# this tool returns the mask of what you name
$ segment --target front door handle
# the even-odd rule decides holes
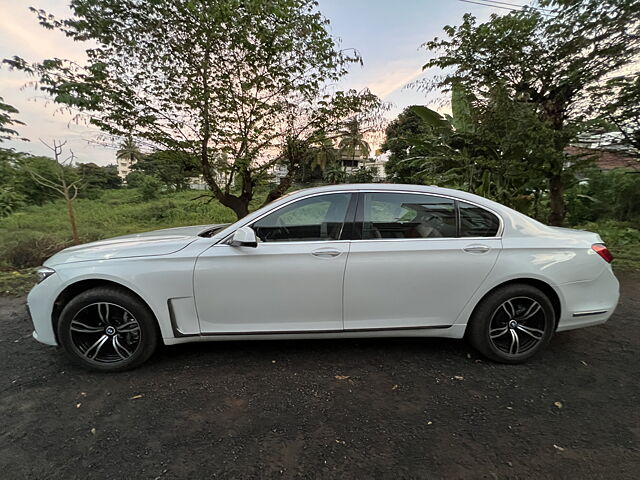
[[[485,245],[470,245],[468,246],[463,248],[464,251],[468,253],[477,254],[482,254],[488,252],[491,248]]]
[[[319,258],[331,258],[339,256],[342,252],[338,250],[326,249],[322,249],[320,250],[316,250],[312,252],[312,255]]]

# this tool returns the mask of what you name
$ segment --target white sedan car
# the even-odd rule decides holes
[[[195,341],[378,337],[465,337],[484,355],[499,362],[520,363],[537,354],[550,340],[554,332],[601,324],[611,316],[619,299],[619,284],[611,270],[612,257],[597,233],[549,227],[507,207],[472,194],[443,188],[407,185],[359,184],[314,188],[290,194],[230,225],[184,227],[125,236],[68,248],[51,257],[38,272],[38,283],[29,294],[28,305],[35,326],[34,337],[47,345],[61,345],[76,364],[102,371],[117,371],[137,366],[147,360],[160,342],[169,345]]]

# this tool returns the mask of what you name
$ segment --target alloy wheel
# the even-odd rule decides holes
[[[140,346],[141,342],[141,331],[140,324],[128,310],[117,304],[106,302],[96,302],[88,305],[77,312],[73,318],[69,327],[73,344],[80,354],[90,361],[106,364],[111,364],[126,361],[134,355]]]
[[[549,323],[544,309],[538,301],[526,296],[520,296],[511,298],[503,302],[494,312],[489,323],[489,338],[495,348],[509,355],[519,355],[527,352],[534,348],[544,339]]]

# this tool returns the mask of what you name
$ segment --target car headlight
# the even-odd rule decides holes
[[[38,284],[42,282],[47,278],[55,273],[55,270],[47,267],[40,267],[36,272],[36,283]]]

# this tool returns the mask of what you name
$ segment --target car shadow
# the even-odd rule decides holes
[[[440,338],[405,338],[332,339],[268,340],[248,340],[197,342],[160,347],[150,362],[159,367],[191,363],[213,363],[224,364],[231,362],[235,365],[241,363],[310,362],[330,364],[337,361],[372,362],[384,359],[388,360],[413,358],[419,356],[425,359],[460,358],[479,357],[464,340]]]

